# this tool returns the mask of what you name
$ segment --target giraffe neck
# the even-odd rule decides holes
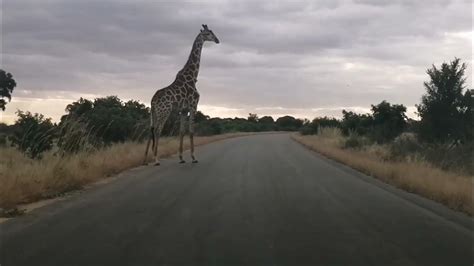
[[[200,33],[196,38],[194,42],[188,59],[185,65],[181,71],[179,73],[183,74],[186,76],[191,76],[193,81],[196,82],[199,70],[200,64],[201,53],[204,41],[201,36]]]

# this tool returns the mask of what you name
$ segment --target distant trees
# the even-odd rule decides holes
[[[307,135],[314,134],[318,134],[320,128],[329,127],[341,128],[341,121],[335,118],[331,118],[326,116],[322,117],[318,117],[314,118],[311,122],[307,121],[303,126],[300,131],[302,134]]]
[[[264,124],[273,124],[275,122],[273,118],[274,117],[268,116],[264,116],[259,119],[258,120],[259,123]]]
[[[384,100],[378,104],[371,106],[371,114],[357,114],[353,112],[343,110],[343,118],[341,122],[343,133],[347,135],[353,133],[366,136],[372,140],[381,143],[392,140],[403,132],[407,125],[406,108],[405,106],[397,104],[391,104]]]
[[[275,123],[276,125],[277,130],[286,131],[298,131],[303,125],[303,120],[295,118],[296,117],[290,116],[284,116],[278,118]]]
[[[472,141],[472,137],[473,133],[472,128],[472,107],[473,101],[472,90],[466,89],[465,84],[466,79],[464,75],[466,68],[466,64],[460,62],[460,58],[455,58],[451,63],[443,63],[439,69],[434,65],[426,71],[430,78],[430,80],[424,83],[426,94],[422,96],[421,103],[416,107],[421,118],[419,126],[419,137],[423,140],[431,142],[461,141]]]
[[[7,102],[5,99],[11,100],[12,95],[11,95],[13,91],[16,86],[16,82],[13,78],[12,74],[0,69],[0,108],[3,112],[5,110]]]
[[[251,113],[249,113],[249,115],[247,119],[250,123],[251,122],[257,123],[259,119],[257,114]]]
[[[380,143],[386,142],[392,140],[399,135],[405,130],[407,123],[406,111],[406,107],[402,105],[396,104],[392,105],[385,101],[383,101],[377,105],[372,105],[372,119],[373,129],[370,135],[372,139]]]
[[[262,131],[272,131],[276,130],[275,121],[271,116],[264,116],[258,119],[259,129]]]
[[[355,133],[359,135],[366,135],[370,130],[373,123],[373,117],[369,114],[358,114],[354,112],[350,111],[342,110],[343,118],[341,124],[342,130],[345,135],[349,135],[351,133]]]

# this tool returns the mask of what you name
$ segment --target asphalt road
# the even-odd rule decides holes
[[[473,264],[472,220],[466,216],[449,210],[440,205],[391,187],[324,158],[302,147],[285,134],[275,134],[236,138],[210,144],[197,149],[199,164],[178,164],[176,158],[163,160],[160,167],[147,166],[128,171],[114,182],[87,190],[80,194],[36,210],[26,215],[1,224],[0,260],[1,266],[32,265],[273,265],[448,265],[457,266]]]

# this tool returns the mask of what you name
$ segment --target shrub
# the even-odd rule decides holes
[[[282,116],[284,117],[280,117],[275,121],[277,130],[284,131],[298,131],[303,125],[303,120],[295,118],[291,116]]]
[[[360,136],[356,134],[350,134],[350,135],[345,141],[343,147],[347,149],[359,149],[363,147],[371,144],[371,142],[366,138],[362,136]]]
[[[0,134],[0,147],[6,147],[7,145],[7,135],[3,134]]]
[[[53,144],[53,140],[55,133],[55,128],[51,121],[51,118],[44,118],[44,116],[40,114],[27,112],[17,111],[18,118],[14,125],[15,129],[13,135],[9,137],[13,145],[31,158],[40,158],[42,153],[52,148]]]
[[[220,134],[222,133],[222,129],[221,125],[217,119],[209,119],[211,120],[204,121],[197,124],[195,129],[196,135],[203,136],[207,136]]]
[[[96,135],[92,132],[93,128],[89,127],[88,123],[77,119],[63,120],[58,129],[59,134],[59,138],[57,144],[60,151],[63,155],[67,153],[76,153],[82,151],[89,151],[93,150],[102,146],[98,139],[94,136]]]
[[[389,146],[390,154],[392,158],[397,159],[403,158],[409,155],[412,155],[416,153],[421,153],[423,149],[423,148],[422,144],[420,144],[416,137],[416,135],[412,133],[404,133],[402,134],[396,138],[394,140]]]

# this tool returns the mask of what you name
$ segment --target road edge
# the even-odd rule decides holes
[[[327,163],[366,182],[376,186],[392,194],[400,197],[406,201],[420,208],[446,220],[464,231],[472,235],[473,232],[474,218],[462,212],[454,210],[438,202],[426,198],[421,195],[409,192],[402,189],[391,184],[384,182],[376,177],[370,176],[334,159],[327,157],[294,139],[293,136],[289,136],[293,141],[304,148],[318,158]]]

